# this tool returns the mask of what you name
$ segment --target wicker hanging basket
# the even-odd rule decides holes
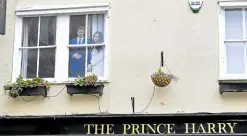
[[[154,84],[159,87],[165,87],[169,85],[171,83],[172,79],[172,75],[171,75],[164,73],[160,68],[157,73],[156,71],[152,76],[151,74],[151,79]]]
[[[165,87],[169,85],[173,79],[176,81],[179,79],[176,76],[172,75],[168,68],[167,68],[165,64],[165,66],[169,73],[169,74],[163,72],[161,68],[163,68],[164,63],[163,60],[163,51],[161,51],[161,60],[160,69],[159,67],[158,71],[151,75],[151,79],[154,84],[159,87]]]

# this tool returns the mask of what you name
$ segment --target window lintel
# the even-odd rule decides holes
[[[37,6],[21,7],[17,7],[15,10],[17,16],[24,16],[37,15],[41,15],[58,14],[71,14],[82,13],[99,12],[105,12],[109,10],[109,7],[110,3],[98,3],[94,4],[84,4],[66,5],[46,6]]]
[[[225,1],[222,0],[218,2],[219,6],[223,8],[236,8],[237,7],[242,8],[247,7],[247,0],[246,2],[244,1],[237,1],[239,0],[235,1],[227,1],[223,0]]]

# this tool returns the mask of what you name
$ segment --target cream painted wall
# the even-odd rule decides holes
[[[199,14],[193,14],[189,8],[187,0],[174,0],[170,1],[158,0],[115,0],[111,2],[110,31],[111,33],[110,39],[109,56],[109,71],[110,83],[105,87],[104,94],[100,99],[101,110],[105,111],[109,105],[109,112],[115,114],[127,114],[132,113],[130,96],[136,97],[136,112],[141,111],[148,103],[151,97],[154,85],[151,83],[150,75],[157,70],[160,60],[160,50],[164,51],[165,62],[168,66],[172,73],[180,78],[179,82],[174,82],[166,88],[160,88],[156,89],[152,102],[144,113],[153,114],[175,113],[182,112],[186,113],[207,112],[215,113],[218,112],[246,112],[247,93],[228,93],[220,95],[218,89],[218,75],[219,77],[218,55],[217,0],[205,0],[202,8]],[[95,97],[78,95],[72,97],[67,94],[65,89],[61,94],[56,97],[48,99],[49,98],[38,97],[34,100],[30,102],[25,102],[21,98],[13,99],[8,97],[2,93],[0,96],[0,115],[38,115],[99,113],[98,102]],[[14,20],[15,22],[14,8],[24,6],[47,5],[95,3],[110,2],[107,0],[19,0],[8,0],[7,27],[7,34],[0,37],[1,48],[0,53],[1,70],[0,83],[2,84],[11,79],[12,63],[12,55],[14,35]],[[48,95],[56,95],[64,86],[62,85],[53,85]],[[34,97],[24,97],[29,100]]]

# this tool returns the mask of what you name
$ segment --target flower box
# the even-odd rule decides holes
[[[24,80],[20,75],[16,80],[16,82],[12,83],[5,84],[3,87],[4,87],[4,92],[10,96],[10,97],[15,98],[19,96],[42,96],[46,97],[47,95],[47,91],[48,91],[50,87],[49,82],[41,78],[35,78],[27,80]]]
[[[47,95],[47,90],[45,86],[40,86],[36,87],[32,87],[34,88],[29,87],[27,88],[23,88],[23,89],[19,94],[19,96],[42,96],[46,97]]]
[[[67,89],[67,93],[72,96],[74,94],[99,94],[101,96],[103,93],[104,86],[103,84],[95,86],[91,85],[93,86],[76,86],[73,84],[70,84],[66,85]]]

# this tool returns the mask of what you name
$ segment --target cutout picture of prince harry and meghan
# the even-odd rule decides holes
[[[88,23],[87,32],[88,30],[87,40],[85,40],[85,34],[86,30],[85,25],[85,15],[75,15],[70,17],[71,21],[70,22],[70,39],[69,44],[72,45],[83,45],[80,47],[70,47],[69,50],[69,77],[76,77],[80,76],[81,77],[85,76],[87,72],[87,74],[95,74],[99,77],[103,76],[104,70],[104,38],[103,34],[104,30],[104,16],[102,15],[89,15],[88,18]],[[82,46],[87,44],[89,45],[92,44],[98,44],[94,46]],[[86,56],[86,49],[88,54],[86,58]],[[87,71],[86,71],[86,62],[87,64]],[[87,62],[86,60],[87,57]]]

